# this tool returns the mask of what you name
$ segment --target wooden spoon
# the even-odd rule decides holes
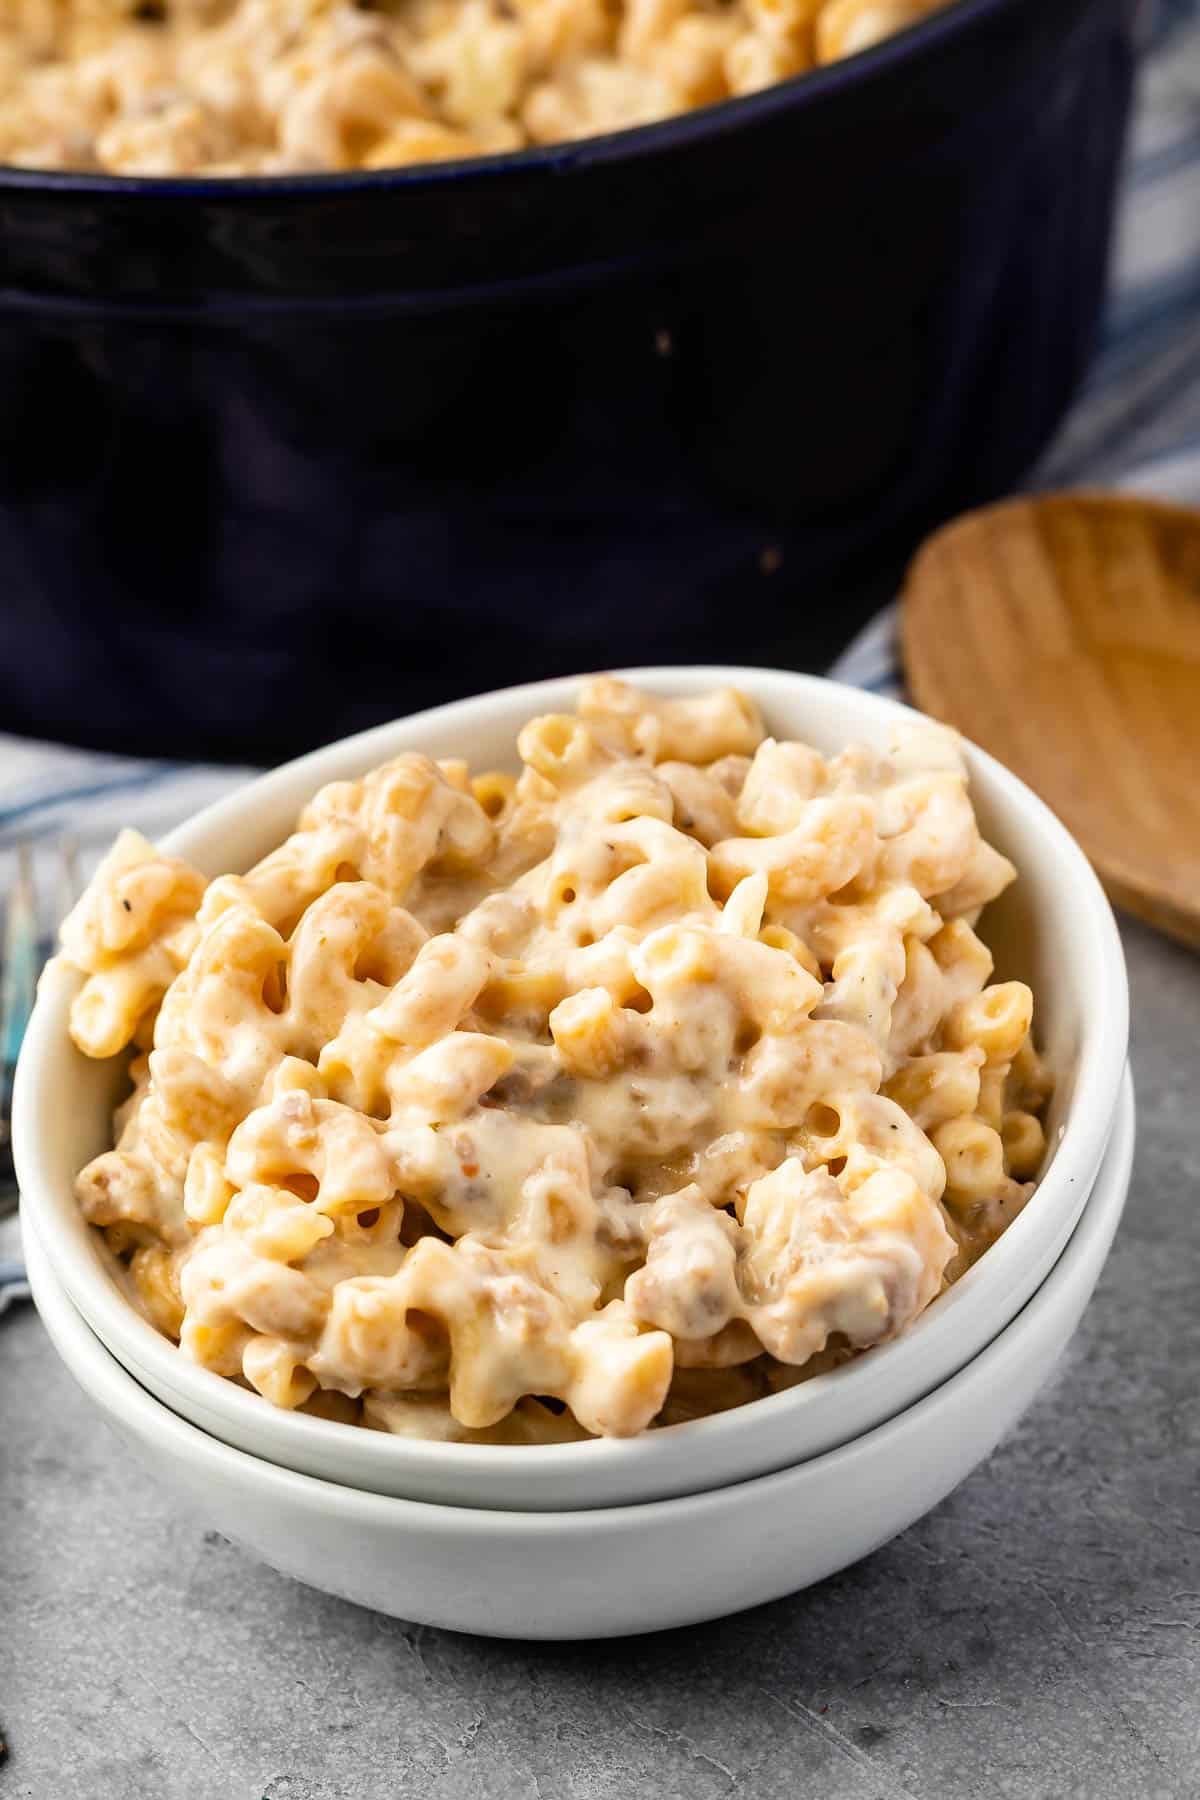
[[[937,532],[919,551],[907,574],[901,617],[902,650],[910,689],[919,707],[953,725],[1015,771],[1057,812],[1082,844],[1114,901],[1170,934],[1200,948],[1200,512],[1126,496],[1079,493],[1015,500],[970,514]]]

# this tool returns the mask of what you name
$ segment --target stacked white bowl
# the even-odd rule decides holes
[[[719,1616],[809,1584],[867,1553],[936,1504],[983,1458],[1026,1407],[1073,1332],[1101,1271],[1129,1186],[1134,1130],[1127,1057],[1128,1001],[1123,955],[1110,908],[1081,851],[1048,809],[995,760],[967,745],[973,798],[984,834],[1016,863],[1021,878],[984,918],[1000,977],[1023,977],[1035,990],[1041,1046],[1058,1080],[1046,1130],[1050,1148],[1035,1196],[1000,1240],[898,1340],[787,1391],[734,1410],[626,1440],[521,1448],[416,1441],[288,1412],[190,1362],[127,1303],[101,1239],[84,1224],[72,1194],[77,1169],[106,1146],[121,1070],[82,1058],[65,1028],[78,977],[56,966],[44,978],[18,1071],[14,1124],[31,1286],[52,1339],[77,1380],[132,1447],[220,1531],[287,1574],[375,1609],[425,1623],[501,1636],[582,1637],[645,1631]],[[466,758],[479,767],[511,763],[517,730],[532,714],[570,708],[577,682],[565,679],[473,698],[341,742],[275,771],[178,829],[165,845],[211,874],[246,867],[285,837],[301,807],[323,783],[357,775],[406,749]],[[732,667],[629,670],[625,678],[672,696],[734,684],[754,695],[772,731],[833,751],[852,741],[882,743],[906,709],[873,695],[800,675]]]

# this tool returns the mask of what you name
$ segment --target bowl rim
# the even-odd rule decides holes
[[[835,62],[810,69],[748,95],[733,97],[647,124],[599,134],[579,140],[399,168],[266,176],[141,176],[29,169],[0,164],[0,192],[114,197],[129,201],[194,196],[212,201],[270,197],[323,198],[335,193],[412,191],[476,179],[501,179],[509,173],[559,177],[572,169],[631,161],[762,120],[809,97],[813,102],[911,58],[969,29],[975,19],[1006,10],[1015,0],[951,0],[948,5],[875,44]]]
[[[951,1321],[1009,1266],[1018,1265],[1052,1205],[1082,1204],[1105,1154],[1128,1051],[1128,989],[1123,951],[1109,902],[1082,851],[1052,811],[1008,769],[965,739],[966,755],[1054,840],[1056,884],[1071,886],[1082,932],[1091,932],[1096,978],[1070,1106],[1050,1165],[1025,1209],[984,1257],[900,1335],[833,1370],[739,1407],[624,1439],[600,1438],[559,1445],[520,1446],[456,1443],[389,1435],[272,1407],[262,1397],[192,1362],[133,1307],[114,1280],[94,1231],[82,1220],[73,1193],[57,1190],[36,1127],[41,1067],[65,1046],[60,1019],[81,978],[64,967],[47,968],[17,1065],[13,1106],[14,1151],[20,1185],[32,1211],[55,1222],[51,1256],[76,1304],[85,1298],[87,1318],[99,1317],[104,1338],[158,1372],[166,1387],[191,1393],[195,1404],[227,1417],[240,1415],[250,1433],[262,1427],[363,1458],[440,1472],[473,1489],[503,1469],[507,1479],[570,1474],[584,1487],[601,1465],[617,1464],[634,1480],[640,1469],[666,1460],[688,1433],[689,1447],[787,1424],[799,1431],[804,1414],[847,1387],[865,1387],[883,1357],[916,1359],[928,1334],[952,1334]],[[572,675],[485,692],[351,735],[285,763],[213,803],[163,837],[161,848],[187,857],[195,839],[219,836],[224,826],[291,793],[292,812],[322,783],[371,766],[413,745],[393,742],[398,733],[415,739],[465,726],[490,711],[523,718],[568,704],[585,675]],[[924,717],[899,701],[820,677],[730,664],[617,669],[614,676],[663,693],[689,693],[727,685],[745,687],[770,714],[773,691],[803,702],[833,692],[885,725]],[[346,1434],[371,1440],[351,1447]]]
[[[207,1459],[214,1480],[230,1469],[253,1467],[259,1484],[310,1513],[325,1513],[332,1503],[347,1524],[372,1519],[448,1537],[557,1534],[579,1537],[607,1529],[681,1521],[724,1508],[732,1496],[786,1491],[799,1477],[844,1471],[848,1492],[856,1465],[935,1416],[951,1390],[970,1384],[983,1401],[994,1388],[1023,1337],[1060,1306],[1078,1281],[1088,1282],[1085,1308],[1105,1263],[1128,1197],[1136,1138],[1136,1103],[1131,1072],[1126,1062],[1114,1111],[1113,1139],[1091,1195],[1065,1249],[1044,1282],[1003,1330],[970,1362],[916,1402],[842,1446],[767,1474],[696,1493],[595,1509],[531,1512],[444,1505],[352,1488],[272,1463],[213,1437],[151,1395],[100,1342],[68,1296],[33,1225],[23,1219],[23,1232],[32,1244],[31,1285],[40,1316],[47,1288],[59,1326],[74,1337],[92,1378],[81,1377],[54,1341],[56,1350],[84,1391],[127,1423],[142,1439],[152,1436],[187,1462]]]

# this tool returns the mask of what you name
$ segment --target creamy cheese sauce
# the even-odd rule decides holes
[[[410,755],[317,794],[291,837],[252,871],[210,882],[125,833],[63,931],[63,956],[87,975],[73,1008],[72,1034],[89,1055],[133,1049],[134,1094],[118,1116],[116,1146],[80,1173],[79,1201],[123,1261],[142,1307],[189,1355],[274,1400],[410,1434],[521,1442],[634,1432],[755,1397],[899,1333],[1000,1233],[1026,1200],[1044,1148],[1039,1116],[1050,1087],[1031,1044],[1032,996],[1021,983],[990,984],[991,956],[973,928],[981,907],[1013,878],[1011,866],[980,839],[955,738],[934,725],[905,729],[885,754],[855,746],[832,758],[767,737],[750,701],[732,691],[672,702],[599,679],[584,684],[578,713],[531,720],[519,736],[520,777]]]

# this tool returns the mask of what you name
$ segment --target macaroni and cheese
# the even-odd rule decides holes
[[[132,1092],[117,1114],[115,1143],[77,1178],[83,1214],[105,1234],[144,1313],[190,1357],[283,1406],[417,1436],[515,1444],[636,1433],[768,1394],[901,1332],[995,1240],[1026,1202],[1045,1149],[1040,1117],[1050,1086],[1031,1039],[1032,994],[1020,981],[991,982],[992,958],[973,925],[1015,871],[980,838],[955,736],[932,723],[900,729],[886,753],[854,746],[832,757],[766,735],[753,703],[736,690],[662,700],[603,677],[583,683],[576,713],[533,718],[518,735],[519,774],[410,754],[316,793],[289,838],[247,873],[211,880],[126,831],[62,929],[62,956],[85,976],[70,1012],[73,1040],[90,1057],[131,1053]]]
[[[0,7],[0,162],[32,168],[94,170],[142,176],[270,174],[388,167],[465,157],[619,130],[748,92],[867,47],[945,4],[947,0],[2,0]]]

